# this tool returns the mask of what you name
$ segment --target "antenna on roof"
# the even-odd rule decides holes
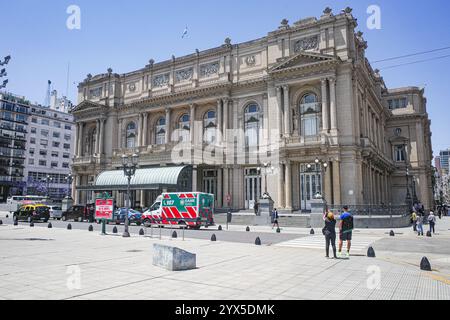
[[[51,89],[51,82],[49,79],[48,82],[46,96],[44,104],[45,107],[50,107],[50,103]]]

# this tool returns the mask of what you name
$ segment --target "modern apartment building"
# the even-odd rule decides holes
[[[69,191],[69,185],[66,179],[71,170],[72,158],[73,157],[75,133],[74,120],[71,114],[40,106],[30,106],[29,124],[27,137],[26,164],[26,168],[24,173],[27,185],[26,190],[27,194],[48,195],[53,199],[61,199],[67,195]]]
[[[23,193],[25,187],[24,178],[26,139],[30,103],[24,97],[18,96],[8,93],[0,93],[0,203],[5,201],[9,195],[18,195]]]

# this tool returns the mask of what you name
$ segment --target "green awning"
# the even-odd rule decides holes
[[[174,188],[178,187],[182,178],[187,179],[191,177],[191,166],[180,166],[178,167],[163,167],[153,168],[137,169],[135,175],[131,178],[130,186],[132,190],[156,190],[164,188]],[[83,190],[81,189],[98,191],[121,190],[126,190],[128,182],[127,178],[124,174],[123,170],[103,171],[97,178],[93,186],[85,187],[77,187],[78,190]]]

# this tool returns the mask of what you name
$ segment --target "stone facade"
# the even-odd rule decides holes
[[[289,211],[308,210],[315,195],[321,193],[329,203],[354,205],[369,204],[405,204],[408,188],[412,194],[413,186],[426,207],[432,206],[430,122],[428,118],[423,90],[416,88],[388,90],[378,70],[373,70],[365,56],[367,45],[360,32],[356,32],[357,24],[349,9],[336,15],[326,9],[321,17],[300,20],[291,25],[284,19],[279,28],[261,39],[233,45],[228,37],[223,46],[158,63],[151,60],[145,68],[121,75],[112,72],[88,77],[79,85],[79,104],[73,111],[77,125],[77,142],[73,168],[76,189],[74,196],[78,203],[92,201],[95,179],[101,171],[121,168],[121,154],[140,153],[140,167],[167,166],[183,163],[193,165],[193,189],[215,193],[218,208],[250,209],[266,190],[275,201],[275,207]],[[149,206],[158,192],[135,190],[134,205]],[[181,139],[189,145],[191,153],[182,161],[173,159]],[[220,153],[236,139],[244,151],[231,155]],[[211,153],[216,161],[209,161],[200,151],[207,149],[207,145],[213,145],[215,152]],[[119,192],[113,192],[119,203],[123,203],[123,195]],[[254,132],[264,132],[260,137]]]

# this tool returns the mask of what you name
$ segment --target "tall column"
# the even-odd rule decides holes
[[[118,149],[122,149],[123,147],[122,133],[123,127],[123,119],[121,119],[119,120],[118,129],[118,136],[117,147]]]
[[[284,208],[284,204],[285,200],[283,186],[284,181],[283,177],[284,169],[283,164],[280,163],[279,166],[278,185],[278,202],[277,206],[280,208]]]
[[[192,177],[192,190],[193,192],[197,192],[198,186],[197,187],[198,173],[198,168],[197,166],[193,166]]]
[[[74,195],[74,200],[75,204],[79,204],[80,203],[79,190],[78,192],[77,188],[80,184],[80,176],[78,175],[76,175],[74,181],[73,191]]]
[[[102,155],[104,154],[104,139],[105,125],[106,119],[101,119],[100,122],[100,127],[99,144],[99,154]]]
[[[190,140],[192,144],[195,144],[195,140],[194,142],[195,136],[195,114],[196,108],[195,104],[191,104],[190,107]]]
[[[94,148],[93,154],[98,154],[99,152],[99,142],[100,126],[100,121],[98,118],[96,121],[96,136]]]
[[[78,157],[79,155],[79,151],[78,149],[79,145],[78,141],[79,137],[79,123],[76,123],[76,135],[75,152],[75,156]]]
[[[289,86],[285,85],[287,86],[283,86],[284,98],[284,131],[285,137],[289,137],[291,132],[291,124],[290,107],[289,90]]]
[[[285,204],[285,208],[292,211],[292,165],[290,161],[291,160],[287,160],[285,167],[285,198],[286,200]]]
[[[330,91],[330,114],[331,126],[331,130],[336,132],[338,127],[337,122],[337,116],[336,95],[336,80],[335,78],[331,78],[329,79]]]
[[[171,140],[171,120],[170,118],[171,114],[171,110],[168,108],[165,109],[166,114],[165,118],[166,122],[166,126],[165,141],[166,144],[169,144]]]
[[[138,117],[138,133],[137,146],[140,147],[142,146],[142,138],[143,120],[142,122],[143,117],[142,114],[139,114]]]
[[[327,80],[322,78],[321,83],[322,105],[322,116],[323,130],[326,134],[327,133],[329,129],[329,108],[328,104],[327,87]]]
[[[223,202],[223,206],[226,207],[228,206],[227,199],[226,200],[228,193],[229,195],[229,169],[225,166],[223,169],[223,192],[222,196]]]
[[[223,100],[219,99],[217,101],[217,106],[216,117],[217,121],[216,134],[216,141],[217,143],[221,143],[223,139],[222,138],[222,101]]]
[[[328,167],[325,172],[324,184],[323,188],[325,191],[325,200],[330,204],[335,204],[331,202],[333,202],[333,198],[332,189],[333,191],[332,184],[331,170],[330,165],[332,164],[328,162]]]
[[[223,102],[223,128],[222,132],[223,136],[223,140],[224,142],[227,141],[227,130],[229,127],[229,108],[230,100],[228,99],[224,99]]]
[[[143,209],[145,206],[145,191],[143,190],[141,190],[139,191],[140,195],[140,205]]]
[[[369,172],[369,195],[368,199],[370,203],[368,204],[372,204],[374,203],[373,190],[373,183],[372,166],[370,162],[368,168]]]
[[[222,170],[223,169],[219,168],[217,170],[217,186],[216,195],[217,207],[222,208],[223,206],[223,200],[222,193],[223,195],[222,186]]]
[[[84,123],[80,123],[79,126],[78,146],[78,150],[79,154],[78,154],[81,158],[83,155],[83,147],[82,149],[83,143],[83,135]]]
[[[333,161],[333,194],[335,205],[341,205],[341,192],[340,173],[340,161]]]
[[[147,146],[148,144],[148,115],[149,115],[148,113],[144,113],[144,117],[143,122],[144,120],[143,129],[143,146]]]
[[[276,87],[277,95],[277,101],[278,107],[277,105],[278,111],[278,123],[280,135],[281,136],[283,132],[283,123],[282,125],[283,119],[282,104],[281,87]]]

